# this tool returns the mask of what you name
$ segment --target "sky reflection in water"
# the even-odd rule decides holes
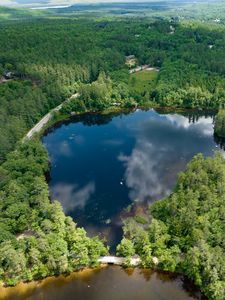
[[[50,182],[49,182],[51,197],[60,201],[67,215],[71,215],[80,226],[84,226],[90,234],[103,233],[114,243],[121,234],[121,221],[119,215],[121,211],[134,201],[141,204],[154,201],[168,195],[176,182],[177,173],[185,168],[188,161],[197,153],[202,152],[205,156],[212,155],[217,148],[213,138],[212,118],[201,116],[193,123],[188,117],[177,114],[159,114],[152,110],[146,111],[138,111],[126,115],[122,114],[115,117],[95,115],[83,116],[82,119],[63,124],[42,139],[49,152],[52,165]]]

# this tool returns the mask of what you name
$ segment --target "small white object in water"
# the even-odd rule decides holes
[[[123,182],[121,180],[120,184],[123,185]]]
[[[218,145],[217,145],[214,147],[218,148]]]

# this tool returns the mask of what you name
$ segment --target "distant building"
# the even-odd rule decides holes
[[[137,66],[137,67],[130,70],[129,71],[130,74],[135,73],[142,71],[154,71],[159,72],[160,70],[160,68],[156,67],[150,67],[150,65],[140,65],[142,66]]]
[[[135,59],[135,55],[128,55],[130,56],[126,56],[126,60],[128,60]]]
[[[126,60],[125,64],[129,66],[130,67],[132,67],[136,65],[137,64],[137,60],[135,56],[136,55],[128,55],[130,56],[126,56]]]
[[[9,71],[10,72],[5,72],[4,74],[4,78],[7,79],[12,79],[14,76],[13,72]]]
[[[170,32],[168,33],[173,34],[174,34],[175,30],[175,27],[171,25],[170,26]]]

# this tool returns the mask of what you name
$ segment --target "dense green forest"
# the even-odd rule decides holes
[[[157,268],[170,271],[175,271],[184,273],[197,284],[209,299],[223,300],[225,296],[225,242],[224,238],[225,226],[225,209],[224,205],[225,197],[225,162],[223,157],[219,153],[212,158],[204,159],[200,153],[193,158],[187,167],[186,171],[179,175],[177,184],[173,192],[168,198],[158,201],[150,206],[150,223],[139,221],[140,217],[127,219],[124,226],[124,237],[117,249],[117,253],[126,257],[129,265],[129,259],[132,255],[137,254],[141,257],[143,267],[154,267],[152,257],[156,256],[159,261]]]
[[[50,275],[64,273],[86,266],[95,265],[98,257],[108,252],[106,248],[98,238],[88,238],[84,230],[76,227],[71,218],[65,216],[58,202],[50,203],[45,175],[49,167],[47,154],[40,142],[36,140],[20,142],[25,133],[47,112],[78,92],[80,96],[63,104],[62,113],[93,111],[100,111],[111,107],[156,106],[169,106],[182,108],[223,109],[225,104],[225,30],[222,26],[194,23],[180,23],[175,19],[154,21],[146,19],[67,18],[37,19],[31,18],[23,22],[1,22],[0,27],[0,158],[1,165],[0,170],[0,279],[10,286],[22,280],[32,280]],[[117,252],[128,257],[136,253],[141,256],[144,267],[152,266],[152,255],[158,256],[160,262],[159,267],[166,270],[182,271],[195,281],[210,299],[223,300],[224,280],[224,208],[225,164],[223,159],[219,156],[205,160],[198,155],[189,165],[186,172],[180,175],[175,191],[169,198],[159,202],[151,207],[152,222],[150,226],[137,226],[134,221],[128,220],[124,228],[125,236]],[[129,74],[129,68],[125,63],[128,55],[134,55],[138,65],[148,64],[160,71],[145,78],[147,85],[143,87],[135,74]],[[220,124],[220,113],[217,118],[217,124]]]
[[[218,113],[215,120],[215,126],[214,130],[216,135],[219,137],[220,137],[224,138],[225,136],[225,111],[224,109],[220,109]]]
[[[135,19],[106,20],[79,18],[77,19],[46,19],[15,23],[5,23],[1,24],[0,36],[1,40],[0,49],[0,74],[4,75],[10,72],[12,78],[5,82],[0,79],[0,161],[4,160],[7,153],[14,148],[16,142],[48,111],[79,90],[83,96],[78,103],[71,103],[71,109],[78,107],[81,111],[91,109],[93,104],[95,109],[105,108],[116,102],[126,106],[139,105],[148,105],[173,106],[191,108],[218,108],[224,106],[225,98],[225,50],[225,30],[220,26],[211,28],[207,25],[188,24],[183,25],[173,21],[152,21]],[[126,55],[135,55],[138,65],[147,64],[161,69],[157,77],[146,91],[138,91],[131,87],[128,66],[124,64]],[[64,111],[69,111],[70,107],[66,107]],[[86,96],[90,101],[85,100]]]
[[[14,285],[20,281],[28,281],[41,278],[48,276],[71,272],[86,266],[96,266],[98,257],[107,253],[107,249],[102,242],[97,238],[88,238],[84,229],[78,228],[71,218],[64,215],[61,205],[56,200],[50,204],[48,186],[45,179],[45,174],[48,170],[49,166],[47,152],[44,147],[39,141],[34,140],[17,146],[16,150],[8,155],[7,160],[0,168],[0,209],[1,213],[0,218],[0,281],[4,282],[8,285]]]

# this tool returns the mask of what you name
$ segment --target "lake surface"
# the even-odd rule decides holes
[[[118,267],[108,267],[101,269],[89,270],[73,273],[67,277],[63,276],[48,278],[38,283],[34,282],[26,284],[22,283],[12,288],[0,288],[0,300],[74,300],[148,300],[190,300],[197,299],[194,292],[189,292],[186,287],[185,283],[182,276],[161,273],[148,270],[131,269],[126,271]]]
[[[213,137],[213,117],[196,114],[184,115],[175,113],[161,114],[153,110],[144,111],[138,110],[129,114],[109,115],[101,115],[91,114],[77,117],[54,128],[42,139],[49,153],[51,162],[51,170],[49,183],[51,198],[59,200],[62,204],[66,214],[72,216],[79,226],[83,226],[90,235],[100,234],[107,238],[109,244],[115,247],[121,237],[121,216],[125,215],[124,209],[134,203],[136,208],[143,212],[148,204],[166,196],[170,193],[176,182],[178,172],[185,169],[186,165],[196,153],[202,152],[206,156],[212,155],[214,151],[219,149]]]
[[[206,156],[212,155],[215,150],[220,150],[213,137],[213,116],[202,116],[198,114],[184,115],[173,113],[168,114],[158,113],[154,110],[144,111],[139,110],[128,114],[101,115],[91,114],[77,117],[58,125],[50,130],[43,138],[43,142],[49,153],[52,167],[50,172],[49,185],[52,199],[57,199],[62,203],[65,213],[72,216],[79,226],[84,226],[90,235],[100,234],[108,238],[108,243],[114,247],[121,237],[121,218],[126,216],[125,209],[130,205],[140,212],[144,212],[148,204],[168,195],[175,185],[178,172],[185,169],[187,163],[196,154],[201,152]],[[39,282],[22,283],[12,288],[0,288],[0,300],[106,300],[190,300],[204,298],[182,276],[138,269],[123,270],[119,267],[111,267],[101,268],[73,273],[67,277],[63,276],[48,278]]]

